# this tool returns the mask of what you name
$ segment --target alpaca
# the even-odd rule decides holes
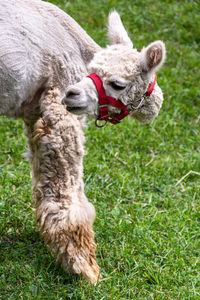
[[[0,17],[0,31],[1,35],[0,54],[0,115],[22,118],[25,124],[27,140],[29,145],[29,157],[32,168],[33,198],[36,211],[36,220],[43,238],[64,268],[78,274],[82,274],[92,282],[96,282],[99,276],[99,268],[95,259],[95,244],[92,226],[95,216],[94,207],[88,201],[84,194],[82,158],[84,141],[82,128],[84,121],[83,113],[93,117],[98,116],[98,95],[92,80],[86,77],[89,73],[94,72],[100,76],[107,94],[118,99],[123,103],[138,108],[130,112],[132,116],[140,121],[149,121],[157,115],[161,107],[163,99],[162,93],[157,83],[151,96],[145,98],[142,104],[136,105],[140,96],[144,93],[153,74],[163,63],[165,55],[165,46],[160,40],[144,48],[140,54],[136,49],[132,49],[132,44],[121,22],[119,15],[115,12],[110,14],[108,33],[111,43],[115,44],[103,49],[95,43],[77,23],[69,16],[52,4],[38,0],[10,0],[1,2]],[[109,106],[109,112],[111,116],[117,109]]]

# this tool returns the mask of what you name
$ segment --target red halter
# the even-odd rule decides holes
[[[93,81],[96,87],[98,93],[99,101],[99,115],[96,120],[94,124],[98,127],[102,127],[106,125],[107,121],[108,121],[113,124],[117,124],[124,118],[131,113],[129,112],[135,109],[135,110],[140,108],[146,96],[150,96],[154,89],[156,81],[157,74],[155,72],[155,77],[153,83],[149,83],[148,87],[146,92],[140,100],[140,102],[138,106],[137,107],[131,106],[130,110],[126,110],[129,105],[124,105],[121,101],[109,96],[107,96],[102,82],[100,78],[97,74],[93,73],[87,76],[87,77],[91,78]],[[121,112],[113,116],[109,116],[108,111],[108,105],[110,105],[118,108],[121,109]],[[98,124],[98,120],[102,120],[105,121],[104,124],[100,125]]]

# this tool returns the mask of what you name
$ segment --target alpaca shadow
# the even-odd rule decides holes
[[[5,265],[5,268],[11,270],[8,272],[12,272],[12,275],[17,274],[17,269],[21,266],[29,269],[26,271],[34,274],[34,276],[42,276],[45,281],[49,281],[49,278],[51,278],[51,282],[55,281],[56,284],[59,277],[59,283],[66,284],[71,284],[78,281],[79,277],[68,273],[63,271],[63,269],[55,262],[55,258],[50,254],[47,248],[43,243],[38,232],[34,231],[34,229],[25,229],[17,233],[9,234],[6,236],[0,237],[0,248],[1,266]],[[9,265],[12,266],[12,268],[9,268]]]

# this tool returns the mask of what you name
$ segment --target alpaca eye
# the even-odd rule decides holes
[[[121,84],[116,82],[110,82],[109,85],[114,89],[118,91],[118,90],[122,90],[126,88],[126,85]]]

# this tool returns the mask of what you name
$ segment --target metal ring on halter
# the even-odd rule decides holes
[[[143,95],[139,101],[140,101],[138,105],[139,106],[133,106],[133,104],[130,105],[132,110],[136,110],[139,109],[142,105],[145,99],[145,96],[147,95]]]
[[[95,121],[95,123],[96,127],[100,127],[99,128],[103,127],[107,124],[107,120],[101,120],[97,118]],[[100,125],[100,124],[97,123],[100,121],[104,121],[104,123]]]

